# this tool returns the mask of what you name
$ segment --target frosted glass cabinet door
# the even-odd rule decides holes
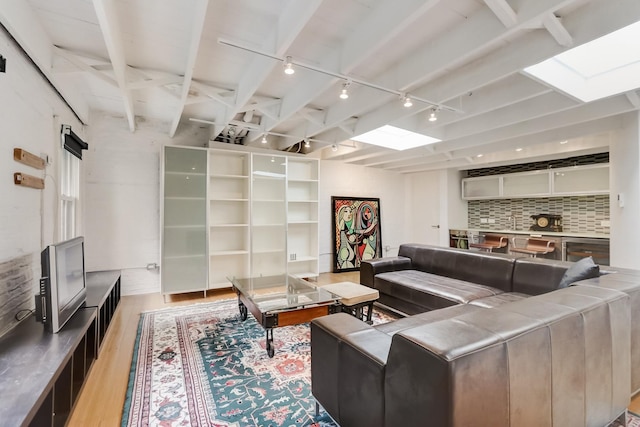
[[[251,273],[252,277],[279,275],[286,273],[286,184],[287,159],[285,156],[254,154],[252,156],[251,195]]]
[[[207,267],[206,226],[207,202],[206,198],[207,178],[207,150],[173,147],[164,147],[163,199],[163,230],[161,276],[163,294],[179,293],[207,289]]]

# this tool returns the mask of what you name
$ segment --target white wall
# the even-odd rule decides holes
[[[613,136],[610,148],[610,192],[611,196],[610,211],[611,229],[610,236],[610,257],[611,265],[628,268],[639,268],[637,244],[640,240],[640,133],[640,113],[636,111],[625,115],[622,129]],[[618,194],[624,199],[624,207],[620,206],[618,202]]]
[[[331,196],[365,197],[380,198],[381,228],[381,240],[384,256],[396,256],[399,245],[406,242],[405,235],[405,198],[406,184],[404,175],[393,172],[353,165],[347,165],[338,161],[322,160],[320,164],[319,193],[320,272],[327,272],[332,271],[332,220]]]
[[[82,127],[74,116],[9,38],[0,29],[0,52],[6,59],[6,73],[0,73],[0,128],[2,132],[0,156],[0,263],[25,255],[32,255],[29,271],[30,282],[23,283],[25,288],[20,301],[0,299],[0,309],[14,311],[18,308],[33,308],[33,295],[38,289],[40,273],[40,252],[44,246],[58,240],[56,222],[58,183],[57,158],[60,147],[60,123],[70,124],[76,133],[82,135]],[[13,148],[21,148],[39,156],[49,156],[52,162],[44,171],[13,161]],[[41,190],[14,185],[13,175],[16,171],[45,179],[45,189]],[[1,295],[8,285],[0,279]]]
[[[160,264],[160,239],[159,208],[161,150],[164,145],[181,145],[204,146],[208,140],[208,127],[187,124],[181,126],[173,139],[168,136],[170,124],[154,120],[138,120],[135,133],[130,132],[126,118],[98,112],[91,115],[90,147],[85,157],[85,241],[87,270],[122,269],[122,293],[126,294],[160,292],[159,269],[147,270],[146,266],[153,263]]]

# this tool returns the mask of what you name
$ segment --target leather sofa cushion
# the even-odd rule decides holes
[[[466,304],[460,304],[438,310],[429,311],[418,314],[375,326],[374,328],[391,336],[406,329],[455,317],[461,315],[484,309],[482,307]]]
[[[461,280],[500,289],[506,292],[511,291],[511,285],[514,263],[514,258],[504,254],[487,253],[417,244],[404,244],[400,246],[399,255],[411,258],[412,269]]]
[[[474,300],[469,303],[471,305],[477,306],[485,308],[492,308],[508,303],[521,300],[530,296],[525,294],[514,292],[506,292],[496,295],[487,297]]]
[[[376,275],[374,281],[374,286],[382,294],[388,294],[400,299],[422,306],[427,310],[432,310],[469,302],[476,299],[499,294],[503,292],[502,290],[469,282],[415,270],[405,270],[398,272],[389,272]]]
[[[515,261],[512,282],[512,291],[532,295],[538,295],[556,290],[561,280],[565,273],[573,263],[562,261],[537,258],[520,258]]]

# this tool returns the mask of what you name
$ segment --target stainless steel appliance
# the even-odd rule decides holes
[[[593,257],[594,262],[600,265],[610,265],[610,254],[609,239],[603,238],[576,238],[566,237],[562,239],[562,250],[563,260],[570,261],[576,261],[589,256]]]

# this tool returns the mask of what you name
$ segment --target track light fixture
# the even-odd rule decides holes
[[[348,88],[350,84],[347,80],[342,86],[342,89],[340,95],[339,94],[340,99],[341,99],[345,100],[349,98],[348,89]]]
[[[263,135],[261,142],[263,144],[267,144],[268,142],[266,136],[267,135]]]
[[[332,151],[335,152],[339,149],[338,148],[336,144],[332,144],[331,147]]]
[[[435,108],[433,108],[430,114],[428,119],[430,122],[434,122],[437,121],[437,109]]]
[[[285,60],[284,67],[284,73],[288,75],[291,75],[295,73],[295,69],[293,67],[292,58],[291,56],[287,56]]]
[[[346,80],[349,84],[352,82],[357,84],[363,86],[399,96],[406,103],[406,94],[398,90],[380,85],[375,83],[353,77],[348,75],[322,68],[310,63],[306,63],[296,60],[295,67],[309,70],[339,79]],[[279,61],[283,61],[285,73],[292,74],[295,72],[294,63],[291,56],[286,56],[284,60],[281,56],[277,56],[269,52],[254,49],[254,48],[240,44],[234,41],[219,38],[218,43],[273,59]],[[416,96],[412,96],[411,103],[415,101],[437,107],[438,110],[443,109],[451,112],[462,113],[464,111],[450,106],[439,104],[431,100]],[[340,99],[348,99],[348,84],[343,84],[343,88],[340,94]]]
[[[305,138],[304,141],[304,147],[306,148],[310,148],[310,142],[308,138]]]
[[[410,97],[409,96],[405,96],[404,99],[404,107],[409,108],[413,106],[413,103]]]

